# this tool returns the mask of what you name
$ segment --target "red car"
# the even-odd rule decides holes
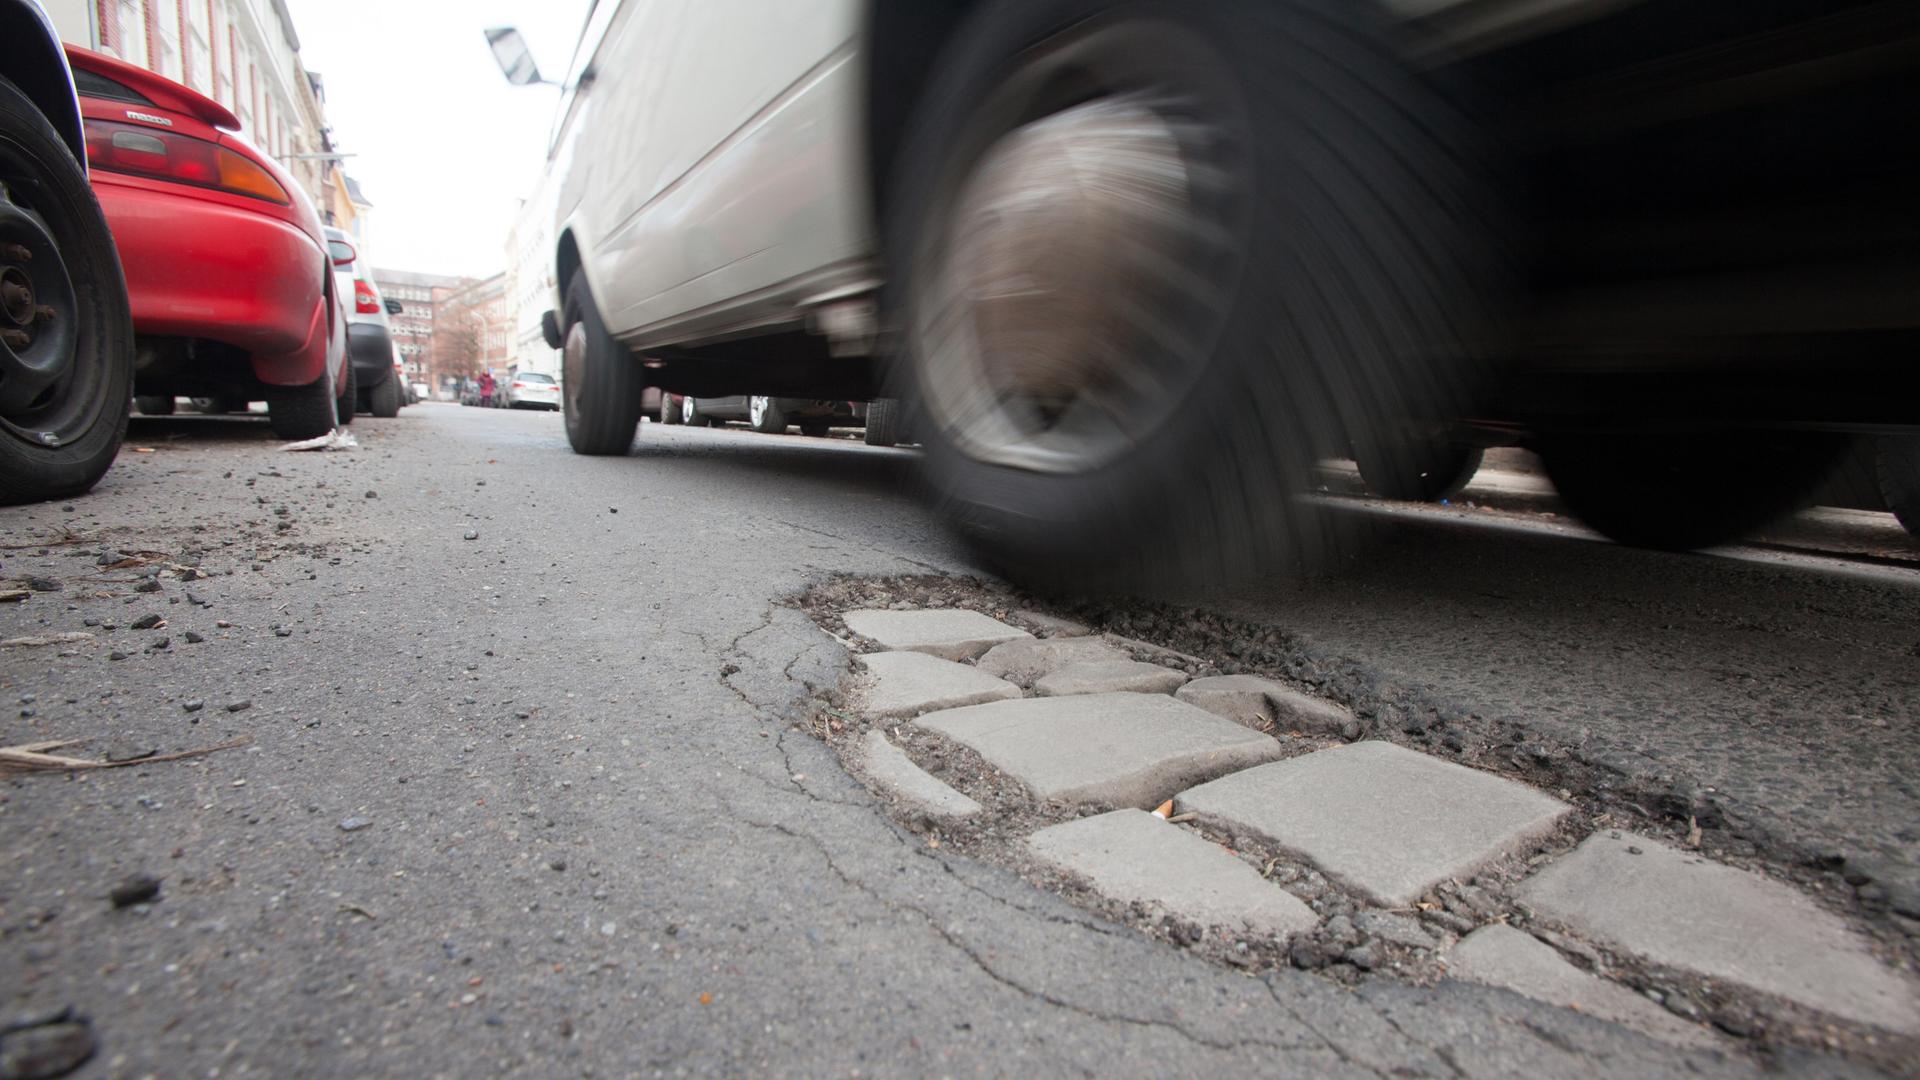
[[[320,218],[308,195],[273,160],[238,137],[239,119],[217,102],[143,68],[70,45],[68,53],[78,91],[94,188],[120,252],[137,342],[135,392],[143,412],[171,412],[175,395],[241,402],[266,399],[273,429],[281,438],[302,439],[323,434],[352,417],[355,388],[345,346],[346,328]]]

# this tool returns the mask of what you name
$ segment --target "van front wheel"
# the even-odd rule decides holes
[[[577,454],[601,456],[625,454],[632,446],[643,409],[644,371],[635,357],[606,331],[582,275],[576,273],[568,285],[563,346],[563,413],[569,444]]]

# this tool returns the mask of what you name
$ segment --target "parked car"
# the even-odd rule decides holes
[[[346,306],[347,348],[353,365],[357,409],[382,418],[395,417],[406,402],[405,377],[396,373],[398,353],[392,338],[388,315],[402,312],[399,302],[382,299],[372,279],[371,270],[346,231],[328,225],[324,230],[334,266],[334,289]]]
[[[833,426],[859,426],[852,402],[793,398],[780,398],[761,395],[733,395],[727,396],[686,399],[691,405],[683,405],[683,422],[704,425],[743,420],[755,431],[772,434],[783,433],[797,425],[806,436],[825,436]]]
[[[425,382],[411,382],[410,387],[413,400],[417,402],[435,400],[430,387]]]
[[[1899,137],[1920,107],[1915,52],[1871,61],[1859,42],[1913,40],[1909,5],[1876,3],[1699,5],[1578,0],[1392,0],[1383,4],[1272,0],[1140,5],[1103,0],[922,4],[846,0],[758,5],[744,23],[734,5],[604,0],[594,5],[567,73],[549,155],[556,296],[543,330],[563,356],[569,443],[584,455],[626,452],[649,384],[704,399],[758,392],[791,399],[902,399],[941,501],[1013,566],[1163,577],[1168,566],[1246,572],[1319,544],[1331,525],[1302,493],[1318,461],[1352,451],[1382,486],[1417,491],[1465,471],[1454,446],[1517,440],[1537,448],[1570,507],[1616,539],[1675,548],[1711,544],[1793,504],[1832,465],[1851,431],[1920,429],[1912,360],[1920,313],[1902,282],[1920,279],[1920,248],[1908,241],[1920,159]],[[486,35],[510,81],[546,82],[515,31]]]
[[[895,403],[885,398],[874,402],[841,401],[742,395],[702,398],[669,394],[661,407],[663,423],[714,426],[730,421],[745,421],[753,430],[765,433],[784,433],[789,427],[798,426],[803,436],[824,437],[835,427],[862,427],[868,445],[893,446],[900,440]]]
[[[281,438],[300,439],[321,435],[352,418],[355,384],[346,349],[347,326],[320,217],[302,187],[272,160],[238,135],[239,121],[226,107],[157,73],[69,45],[84,123],[93,185],[119,248],[138,348],[134,387],[145,411],[170,412],[176,396],[215,398],[230,404],[265,399],[272,428]]]
[[[86,138],[71,72],[54,28],[36,0],[0,0],[0,159],[0,504],[78,495],[92,488],[115,459],[126,431],[133,380],[134,335],[115,241],[88,177]]]
[[[561,395],[559,383],[553,376],[543,373],[522,371],[515,374],[506,380],[503,401],[505,407],[520,409],[537,409],[557,411],[561,408]]]

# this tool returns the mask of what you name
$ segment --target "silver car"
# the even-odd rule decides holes
[[[507,408],[539,409],[557,411],[561,408],[561,395],[559,383],[553,376],[536,372],[518,372],[505,382],[502,399]]]

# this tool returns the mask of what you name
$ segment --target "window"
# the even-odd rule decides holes
[[[182,39],[180,20],[181,6],[177,2],[170,4],[160,0],[149,0],[149,12],[158,27],[155,36],[157,44],[157,55],[150,59],[149,67],[163,75],[177,81],[186,82],[186,74],[182,69],[181,57]]]
[[[75,67],[73,74],[76,91],[81,96],[99,98],[137,105],[152,106],[152,102],[141,94],[109,78]]]

